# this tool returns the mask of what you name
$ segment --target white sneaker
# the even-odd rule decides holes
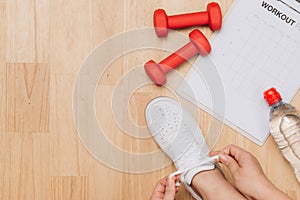
[[[167,97],[158,97],[149,102],[146,108],[146,119],[151,133],[155,140],[161,148],[173,161],[178,171],[171,174],[171,176],[177,174],[181,174],[181,180],[187,189],[192,195],[195,198],[201,200],[201,197],[192,189],[191,184],[192,178],[199,172],[207,170],[211,170],[215,168],[214,160],[218,158],[218,157],[209,158],[209,150],[202,133],[194,119],[187,110],[184,109],[179,103],[172,99]]]

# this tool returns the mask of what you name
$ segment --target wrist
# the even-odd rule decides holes
[[[267,180],[263,180],[265,181],[259,183],[262,183],[258,185],[258,189],[257,196],[255,196],[255,199],[260,200],[265,199],[267,199],[265,198],[270,199],[268,198],[273,199],[272,196],[274,195],[273,190],[274,192],[274,186]]]
[[[259,187],[257,194],[254,198],[257,200],[272,200],[276,199],[281,200],[286,200],[290,199],[288,196],[281,191],[275,186],[266,178],[264,180],[259,183],[262,183],[258,185],[258,189]]]

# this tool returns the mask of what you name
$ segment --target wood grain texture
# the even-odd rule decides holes
[[[0,107],[1,111],[0,112],[0,130],[1,134],[5,132],[6,128],[6,101],[6,52],[6,5],[4,2],[0,2],[0,81]]]
[[[13,63],[17,62],[26,63],[48,63],[49,53],[49,0],[10,0],[6,1],[7,22],[7,45],[6,58],[8,62]]]
[[[8,64],[6,69],[7,73],[7,88],[10,88],[7,91],[7,120],[8,124],[7,126],[8,132],[49,132],[49,110],[50,106],[49,101],[50,72],[47,64],[26,64],[28,63],[12,64]]]
[[[50,4],[50,58],[51,74],[59,74],[64,75],[73,74],[73,75],[77,73],[84,59],[88,54],[91,49],[91,0],[80,0],[74,1],[70,0],[51,1]]]
[[[102,164],[97,162],[93,162],[93,163],[89,169],[89,176],[88,199],[122,199],[124,195],[123,192],[124,185],[122,177],[122,173],[108,167]]]
[[[52,194],[51,199],[54,200],[62,200],[66,199],[79,200],[88,200],[88,178],[83,176],[64,176],[62,177],[52,177],[51,180],[51,186]]]
[[[81,65],[94,48],[115,35],[139,28],[152,27],[152,13],[157,8],[165,8],[168,14],[172,14],[204,10],[208,1],[191,0],[187,1],[177,0],[170,1],[164,0],[143,1],[137,0],[54,0],[0,0],[0,195],[1,200],[26,199],[30,200],[53,199],[87,200],[106,199],[148,199],[157,181],[175,170],[172,164],[147,173],[129,173],[123,172],[95,159],[88,151],[78,136],[72,108],[74,85]],[[122,80],[127,73],[134,73],[133,69],[141,66],[150,59],[159,61],[170,53],[159,49],[144,49],[131,52],[115,59],[99,79],[95,93],[95,114],[109,142],[125,152],[134,153],[148,153],[160,149],[151,137],[142,139],[131,136],[116,124],[114,114],[120,114],[124,120],[131,119],[132,123],[142,127],[146,126],[144,110],[148,102],[158,96],[177,97],[173,90],[163,87],[159,88],[152,84],[147,84],[133,91],[127,103],[128,111],[120,113],[113,113],[111,107],[114,90],[117,83]],[[254,154],[260,162],[265,173],[275,185],[295,199],[300,197],[300,186],[296,179],[292,168],[284,158],[271,136],[261,148],[225,125],[214,147],[215,151],[229,144],[237,144]],[[199,125],[207,137],[212,121],[211,115],[197,109],[199,116]],[[184,76],[190,68],[195,58],[176,69]],[[192,199],[191,195],[182,187],[175,199]],[[224,15],[234,0],[219,0]],[[128,87],[134,80],[123,81],[120,99],[128,92]],[[212,33],[208,27],[198,27],[208,38]],[[300,92],[291,103],[300,109]],[[114,48],[125,48],[116,44],[105,52],[108,56]],[[179,30],[186,36],[193,28]],[[161,39],[158,44],[163,48],[166,44],[166,39]],[[229,171],[224,168],[225,175],[230,179]],[[107,157],[114,156],[113,152],[107,152]],[[170,36],[175,35],[176,31],[170,31]],[[122,156],[121,163],[126,163]],[[133,38],[130,44],[136,42]]]
[[[1,138],[0,155],[1,161],[0,170],[1,179],[0,186],[0,199],[50,199],[50,179],[49,138],[48,134],[40,133],[14,133],[12,134],[2,134]]]
[[[82,145],[77,136],[72,113],[72,96],[73,84],[75,79],[73,75],[54,75],[51,79],[52,86],[50,94],[51,94],[50,128],[50,137],[51,159],[51,176],[88,176],[89,159],[90,157]]]

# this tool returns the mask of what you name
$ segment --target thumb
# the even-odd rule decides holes
[[[168,178],[167,181],[165,193],[164,200],[174,200],[176,191],[175,186],[175,182],[172,178]]]
[[[209,156],[212,157],[216,155],[219,155],[220,153],[220,151],[213,151],[209,153]]]
[[[221,154],[220,157],[220,161],[227,167],[228,167],[232,174],[234,174],[238,171],[239,167],[239,166],[235,159],[231,158],[233,157],[227,155]]]

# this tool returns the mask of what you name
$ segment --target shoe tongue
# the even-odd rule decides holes
[[[201,144],[196,144],[195,145],[196,141],[193,141],[193,143],[190,143],[189,146],[186,146],[186,151],[181,153],[181,157],[178,158],[174,163],[177,169],[185,171],[183,170],[189,169],[194,166],[198,166],[207,156],[208,158],[208,151],[202,150],[207,148],[199,148],[201,147]],[[206,145],[207,144],[202,144],[202,145]]]

